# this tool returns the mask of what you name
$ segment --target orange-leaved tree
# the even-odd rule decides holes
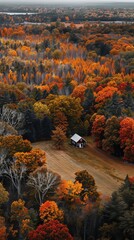
[[[49,222],[51,220],[59,220],[61,222],[63,221],[64,215],[63,211],[58,208],[58,206],[55,201],[46,201],[45,203],[41,204],[39,211],[40,211],[40,217],[43,221],[45,224],[45,222]]]
[[[23,140],[22,136],[10,135],[6,136],[0,136],[0,151],[2,155],[2,151],[6,156],[7,157],[13,157],[13,155],[17,152],[29,152],[32,148],[31,143],[27,140]]]
[[[96,114],[95,119],[93,123],[92,129],[92,133],[95,139],[96,146],[100,148],[102,147],[102,141],[104,137],[104,135],[105,123],[106,119],[104,115],[97,115]]]
[[[71,95],[76,98],[80,98],[82,102],[84,100],[84,96],[86,89],[87,88],[83,85],[79,85],[75,87]]]
[[[56,126],[56,129],[52,131],[53,135],[52,134],[52,138],[54,142],[55,147],[60,150],[61,148],[61,146],[62,148],[66,139],[66,135],[64,131],[58,126],[57,128]]]
[[[55,114],[54,121],[54,125],[57,127],[61,128],[63,131],[63,133],[64,131],[66,135],[68,125],[67,118],[63,112],[59,111],[58,110]]]
[[[109,99],[115,94],[113,93],[117,93],[120,94],[120,90],[119,92],[118,88],[109,86],[105,86],[107,87],[103,87],[102,90],[101,90],[96,94],[96,98],[95,101],[97,104],[97,106],[101,106]]]
[[[44,151],[40,149],[33,149],[29,152],[18,152],[14,154],[14,158],[16,163],[16,166],[20,167],[19,166],[19,165],[24,164],[26,167],[28,172],[32,172],[36,170],[39,167],[44,166],[42,165],[46,164],[46,156],[45,151]]]
[[[68,203],[73,203],[78,201],[79,203],[80,199],[80,195],[83,189],[82,186],[82,184],[77,181],[74,184],[71,180],[65,181],[67,180],[62,180],[61,184],[59,185],[59,189],[58,187],[57,193],[59,197],[59,199],[64,200]]]
[[[0,216],[0,239],[3,240],[7,240],[7,231],[6,230],[5,221],[4,217]]]

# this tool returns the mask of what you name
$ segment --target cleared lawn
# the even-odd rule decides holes
[[[90,138],[88,140],[88,145],[83,149],[79,149],[71,146],[67,141],[63,150],[56,150],[53,146],[53,141],[45,141],[33,143],[33,147],[40,148],[46,151],[47,163],[48,168],[60,174],[63,179],[70,180],[68,179],[74,180],[76,171],[82,170],[86,169],[95,179],[98,189],[101,193],[108,195],[118,188],[126,176],[126,175],[133,176],[134,174],[134,165],[129,165],[120,161],[118,158],[111,157],[95,147]]]

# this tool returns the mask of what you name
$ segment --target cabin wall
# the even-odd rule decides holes
[[[75,147],[82,148],[86,146],[86,142],[84,140],[80,141],[79,141],[76,143],[75,141],[71,140],[71,144],[75,146]]]
[[[75,141],[71,140],[71,144],[75,146],[77,146],[77,143]]]

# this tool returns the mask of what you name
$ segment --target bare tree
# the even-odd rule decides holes
[[[9,125],[8,123],[4,121],[0,121],[0,134],[1,136],[10,135],[17,135],[18,134],[16,130],[15,130],[13,126]]]
[[[21,196],[22,190],[22,186],[23,182],[22,182],[26,174],[27,169],[25,165],[24,164],[20,164],[18,167],[15,162],[10,166],[7,165],[9,164],[5,164],[5,168],[3,169],[2,170],[1,175],[4,175],[10,178],[13,185],[17,191],[18,195],[18,198],[22,197]]]
[[[2,168],[4,164],[4,162],[8,155],[7,149],[3,148],[4,149],[0,149],[0,168]]]
[[[17,130],[19,130],[23,128],[25,123],[25,119],[24,114],[20,112],[15,109],[12,109],[6,105],[4,105],[2,109],[1,115],[0,116],[1,120],[5,121],[6,122],[10,125]]]
[[[39,204],[42,204],[44,200],[44,198],[48,192],[49,191],[54,192],[54,191],[60,183],[61,179],[60,175],[51,171],[44,167],[37,169],[34,173],[30,174],[29,179],[27,183],[30,186],[35,190],[35,196],[36,198],[39,202]]]

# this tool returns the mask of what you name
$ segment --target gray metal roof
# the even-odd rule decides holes
[[[76,143],[82,138],[85,142],[87,141],[77,134],[74,134],[71,138],[71,140],[75,141]]]

